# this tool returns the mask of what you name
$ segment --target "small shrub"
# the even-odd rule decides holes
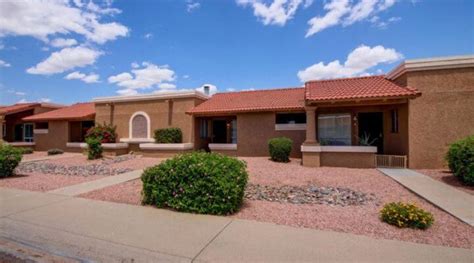
[[[28,147],[23,147],[25,148],[21,147],[23,148],[17,148],[20,150],[23,155],[27,154],[31,154],[35,151],[33,149]]]
[[[425,229],[431,226],[434,222],[434,218],[432,214],[420,208],[413,204],[409,204],[400,202],[394,203],[395,202],[386,204],[380,212],[381,220],[389,224],[394,225],[400,228],[404,228],[406,227],[418,229]]]
[[[50,155],[56,155],[63,154],[64,152],[63,150],[59,149],[51,149],[47,151],[47,154]]]
[[[86,140],[89,138],[95,138],[99,140],[99,142],[104,143],[115,143],[117,138],[116,130],[116,126],[113,126],[109,124],[105,124],[101,125],[98,125],[91,128],[87,131],[86,136],[85,135]]]
[[[273,138],[268,141],[269,148],[269,152],[271,157],[271,160],[278,162],[289,162],[289,157],[291,152],[292,146],[292,140],[288,138],[284,137],[280,137],[278,138]]]
[[[11,146],[3,144],[1,144],[0,147],[0,177],[7,177],[12,175],[14,170],[18,165],[20,162],[22,158],[22,151]]]
[[[154,138],[156,143],[182,143],[182,136],[183,138],[182,132],[180,128],[167,128],[163,129],[158,129],[154,131]]]
[[[206,214],[214,214],[221,215],[230,214],[236,212],[243,202],[244,190],[247,184],[248,176],[245,163],[235,158],[215,153],[195,152],[176,156],[158,165],[145,170],[141,178],[143,182],[142,203],[159,207],[166,207],[175,209],[179,211]]]
[[[468,185],[474,185],[474,135],[458,141],[450,145],[446,158],[448,165],[450,169],[456,177],[464,183]]]
[[[98,159],[102,157],[103,150],[100,140],[96,138],[89,138],[85,140],[88,146],[87,152],[88,154],[88,158],[89,160],[93,160]]]

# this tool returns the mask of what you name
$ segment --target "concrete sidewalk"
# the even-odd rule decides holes
[[[140,178],[143,170],[136,170],[118,175],[110,176],[96,180],[82,183],[61,188],[50,191],[48,193],[60,195],[71,196],[76,196],[85,193],[117,184]]]
[[[135,262],[174,261],[184,262],[261,261],[362,261],[382,262],[393,261],[470,262],[474,260],[473,250],[435,246],[390,240],[375,239],[358,235],[283,226],[273,224],[222,217],[179,213],[161,209],[97,201],[45,193],[35,193],[24,191],[0,188],[0,238],[59,256],[80,261]]]
[[[410,190],[442,209],[466,223],[474,227],[474,196],[466,193],[444,183],[435,180],[427,176],[409,169],[396,169],[380,168],[379,170],[386,175],[390,177]]]

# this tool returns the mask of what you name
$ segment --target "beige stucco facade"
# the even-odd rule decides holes
[[[463,138],[474,133],[474,67],[467,68],[462,68],[435,70],[430,70],[407,72],[396,78],[395,81],[401,85],[406,85],[416,88],[422,92],[422,96],[409,102],[408,109],[408,146],[409,150],[408,155],[408,163],[410,168],[441,168],[446,166],[444,158],[450,143]]]

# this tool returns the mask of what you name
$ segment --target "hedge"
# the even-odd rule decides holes
[[[291,152],[292,146],[292,140],[288,138],[284,137],[280,137],[276,138],[273,138],[268,141],[269,149],[270,156],[273,161],[280,162],[290,162],[289,157]]]
[[[447,153],[446,158],[448,165],[450,169],[456,177],[464,183],[468,185],[474,185],[474,134],[468,137],[451,144]]]
[[[158,129],[154,131],[154,138],[156,143],[182,143],[182,136],[183,138],[182,132],[180,128],[167,128],[163,129]]]
[[[9,145],[0,144],[0,177],[7,177],[13,175],[13,173],[14,169],[18,166],[22,158],[22,151],[13,147]]]
[[[145,170],[141,178],[143,182],[142,203],[159,207],[170,208],[180,211],[194,213],[224,215],[236,212],[240,207],[243,201],[244,193],[248,178],[245,163],[235,158],[215,153],[195,152],[176,156],[158,165]]]

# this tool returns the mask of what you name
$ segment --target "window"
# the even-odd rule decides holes
[[[234,145],[235,144],[237,143],[237,120],[235,119],[231,121],[231,141]]]
[[[33,136],[33,124],[31,123],[26,123],[28,124],[24,124],[24,130],[23,128],[24,134],[23,139],[24,137],[24,142],[32,142],[34,141]]]
[[[277,113],[276,116],[276,124],[305,124],[306,122],[306,114],[304,113]]]
[[[6,136],[6,124],[4,124],[6,123],[2,124],[2,138],[5,138]]]
[[[49,123],[47,122],[39,122],[35,124],[35,129],[46,129],[46,131],[49,127]]]
[[[391,115],[391,132],[394,133],[398,133],[399,131],[399,125],[398,114],[398,110],[396,109],[390,111]]]
[[[204,119],[201,119],[200,122],[200,138],[203,139],[207,139],[209,137],[208,134],[208,120]]]
[[[318,117],[318,130],[319,142],[323,145],[351,145],[351,115],[347,113],[342,114],[320,114]]]
[[[139,138],[143,139],[146,138],[146,139],[150,138],[150,119],[148,115],[144,112],[137,112],[132,115],[132,116],[130,120],[129,127],[129,137],[132,138]]]

